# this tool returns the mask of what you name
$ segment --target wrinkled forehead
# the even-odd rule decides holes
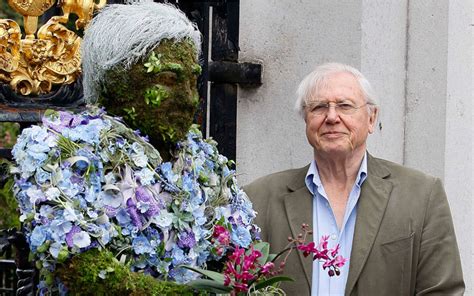
[[[313,85],[310,92],[306,102],[332,99],[336,99],[340,100],[345,99],[360,99],[364,100],[365,96],[358,80],[352,73],[344,72],[332,72],[320,77],[314,81]]]

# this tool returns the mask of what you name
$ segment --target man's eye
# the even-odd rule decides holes
[[[339,109],[344,110],[349,110],[353,109],[353,105],[346,103],[341,103],[343,104],[339,104],[337,105]]]
[[[327,105],[325,104],[321,104],[319,105],[315,105],[312,109],[312,111],[322,111],[327,109]]]

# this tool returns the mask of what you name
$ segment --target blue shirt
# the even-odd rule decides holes
[[[329,235],[328,249],[334,248],[338,243],[340,246],[340,250],[338,254],[348,259],[350,258],[357,212],[357,204],[360,194],[360,189],[367,176],[367,152],[363,159],[354,184],[350,193],[347,203],[343,221],[342,228],[338,229],[335,217],[324,189],[319,175],[316,162],[313,160],[307,173],[305,181],[307,187],[313,195],[313,236],[316,247],[319,243],[320,239],[323,235]],[[312,284],[312,295],[344,295],[345,287],[347,280],[350,262],[348,260],[340,270],[340,275],[331,277],[327,273],[328,269],[322,270],[323,261],[313,261]]]

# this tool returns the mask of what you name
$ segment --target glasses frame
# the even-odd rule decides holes
[[[305,108],[307,108],[309,113],[315,116],[327,116],[332,105],[337,114],[341,115],[351,115],[356,113],[360,109],[368,105],[374,105],[368,102],[367,102],[359,106],[354,106],[347,102],[342,102],[338,103],[332,102],[314,102],[316,103],[306,105]],[[318,111],[313,110],[317,107],[321,107],[321,109]],[[342,109],[347,108],[349,109]]]

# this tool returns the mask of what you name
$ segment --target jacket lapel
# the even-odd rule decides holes
[[[367,178],[363,184],[358,204],[357,215],[350,260],[350,265],[348,279],[346,284],[345,295],[350,295],[360,274],[372,248],[387,206],[392,187],[392,183],[386,179],[390,173],[386,167],[381,164],[378,160],[368,154],[368,173]]]
[[[309,166],[306,166],[296,173],[295,178],[288,183],[289,192],[284,198],[284,202],[286,213],[292,234],[295,239],[300,232],[301,234],[301,224],[303,223],[312,224],[312,196],[305,184],[305,177]],[[297,251],[298,256],[303,267],[309,288],[311,286],[312,278],[312,261],[302,255],[302,252]]]

